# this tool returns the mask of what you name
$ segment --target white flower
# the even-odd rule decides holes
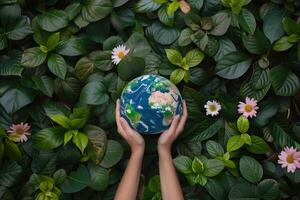
[[[213,100],[214,101],[207,101],[206,105],[204,107],[206,110],[206,115],[216,116],[218,115],[220,110],[221,110],[221,106],[217,101]]]
[[[130,49],[126,49],[126,46],[124,45],[119,45],[113,49],[112,52],[112,62],[115,64],[117,64],[129,53]]]

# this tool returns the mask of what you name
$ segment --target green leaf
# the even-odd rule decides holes
[[[72,129],[71,125],[70,124],[70,119],[64,115],[58,114],[54,115],[52,115],[48,116],[52,119],[51,120],[55,122],[61,126],[66,129]]]
[[[6,55],[1,55],[0,58],[0,75],[3,76],[10,76],[14,75],[17,76],[21,76],[22,72],[24,68],[22,67],[20,63],[22,52],[18,51],[11,51]]]
[[[252,183],[256,183],[259,182],[263,175],[263,169],[260,163],[253,158],[248,156],[242,156],[239,163],[240,167],[240,171],[243,177],[248,181]]]
[[[227,39],[220,39],[219,42],[219,48],[215,55],[214,56],[215,61],[217,61],[221,60],[224,56],[225,55],[229,53],[237,51],[236,50],[236,48],[234,44],[231,40]]]
[[[174,166],[175,166],[177,170],[184,174],[188,174],[193,173],[192,166],[192,162],[191,158],[190,158],[186,156],[178,156],[174,159],[173,160]]]
[[[154,176],[150,178],[148,185],[148,187],[151,192],[155,192],[155,193],[160,191],[160,177],[158,175],[154,175]]]
[[[269,132],[272,136],[274,140],[275,145],[276,144],[283,149],[284,147],[289,146],[289,147],[292,146],[296,148],[300,148],[300,144],[288,135],[278,124],[274,122],[274,123],[270,125],[269,130]]]
[[[285,36],[281,38],[275,42],[273,46],[273,50],[281,52],[279,51],[285,51],[289,49],[293,46],[293,45],[294,44],[289,41],[289,37],[287,36]]]
[[[84,20],[89,21],[87,22],[92,22],[100,20],[104,18],[112,12],[113,6],[111,0],[88,0],[84,5],[82,8],[81,14]]]
[[[40,26],[43,29],[50,32],[53,32],[65,27],[68,26],[68,17],[66,13],[62,10],[51,10],[49,11],[37,16],[37,22]]]
[[[132,56],[127,56],[121,60],[117,67],[118,74],[121,79],[125,81],[129,81],[138,76],[144,71],[145,67],[145,61],[143,58]]]
[[[24,50],[21,61],[21,65],[25,66],[26,67],[36,67],[40,65],[46,60],[47,54],[41,51],[39,47],[34,47],[32,48],[31,48]]]
[[[249,129],[249,120],[245,117],[242,115],[238,118],[237,122],[237,126],[238,130],[242,133],[246,133]]]
[[[26,88],[16,87],[15,87],[8,89],[0,98],[0,103],[3,107],[8,113],[13,113],[24,107],[32,102],[35,96],[33,92]]]
[[[269,75],[272,85],[273,89],[276,94],[276,95],[283,96],[292,96],[296,94],[299,91],[300,85],[298,77],[291,71],[287,68],[279,65],[280,66],[273,67],[270,71]]]
[[[194,141],[203,141],[212,137],[213,136],[223,127],[224,123],[222,119],[219,119],[219,120],[215,122],[210,124],[205,124],[204,121],[202,125],[202,123],[196,124],[196,128],[193,132],[197,134],[191,139]]]
[[[39,150],[50,150],[56,148],[64,143],[64,129],[60,127],[55,127],[53,128],[46,128],[39,131],[32,136],[33,144],[33,146]]]
[[[245,133],[244,133],[240,135],[242,140],[243,140],[245,144],[251,145],[251,141],[252,143],[250,135]]]
[[[47,49],[50,51],[56,47],[57,46],[60,39],[60,32],[56,32],[56,33],[51,34],[48,39],[47,42]]]
[[[269,50],[271,48],[271,44],[269,40],[261,31],[257,30],[256,30],[254,34],[248,34],[250,35],[243,34],[242,36],[242,40],[245,47],[250,53],[255,54],[262,54]]]
[[[143,34],[136,32],[137,33],[133,33],[125,43],[126,47],[130,49],[130,54],[134,56],[135,57],[144,58],[145,60],[145,57],[149,56],[149,54],[151,51],[152,50],[147,40],[144,36]],[[111,53],[110,51],[109,53]]]
[[[84,151],[88,143],[88,136],[86,134],[78,132],[77,134],[73,135],[73,136],[72,140],[75,145],[79,148],[82,154],[83,154]]]
[[[283,25],[282,23],[283,19],[286,15],[287,14],[287,10],[283,8],[276,8],[274,9],[270,9],[264,17],[263,20],[263,30],[264,34],[268,37],[271,43],[280,38],[284,33]]]
[[[254,16],[250,11],[246,9],[241,9],[243,10],[239,13],[238,18],[240,26],[245,30],[243,31],[245,31],[250,34],[254,34],[256,27],[256,21]]]
[[[262,127],[266,126],[271,120],[274,115],[276,115],[276,114],[278,110],[278,105],[276,104],[272,101],[265,101],[260,104],[260,109],[255,118],[254,121],[257,126]]]
[[[151,26],[146,29],[146,32],[152,36],[156,42],[157,42],[162,45],[169,45],[173,43],[179,36],[180,35],[180,31],[179,30],[175,28],[171,28],[164,25],[158,22],[154,22]]]
[[[197,174],[202,174],[202,173],[204,170],[204,165],[203,163],[199,158],[195,157],[192,162],[192,171]]]
[[[99,166],[101,166],[105,168],[109,168],[113,166],[119,162],[123,155],[123,151],[124,151],[122,146],[121,145],[121,144],[116,141],[112,140],[108,140],[107,143],[105,154],[103,159]]]
[[[182,30],[180,35],[178,39],[178,42],[179,46],[185,46],[189,45],[192,41],[191,39],[191,35],[194,33],[192,29],[191,28],[187,28]]]
[[[146,13],[154,11],[158,9],[161,5],[152,0],[139,0],[135,5],[134,10],[139,13]]]
[[[228,141],[227,143],[227,147],[226,147],[228,152],[234,151],[240,148],[244,145],[244,141],[241,137],[240,135],[233,135],[235,136],[231,136]]]
[[[79,166],[76,171],[71,171],[64,182],[60,185],[60,187],[64,193],[74,193],[80,191],[86,187],[87,186],[91,184],[91,181],[89,172],[87,168],[83,165],[79,165]]]
[[[180,52],[175,49],[165,49],[166,54],[169,61],[173,64],[179,66],[181,66],[182,58],[182,54],[181,56]]]
[[[70,131],[65,132],[64,137],[64,145],[65,145],[72,139],[74,131],[72,130],[68,130]]]
[[[208,159],[205,163],[205,168],[204,175],[208,177],[212,177],[217,175],[222,172],[222,171],[224,168],[225,167],[223,162],[221,160],[215,159]]]
[[[7,161],[1,165],[0,172],[0,185],[5,187],[9,187],[13,186],[13,184],[17,182],[20,177],[22,170],[22,168],[17,162],[13,161]]]
[[[106,146],[107,142],[107,137],[104,130],[99,127],[92,125],[88,125],[84,128],[84,132],[87,133],[90,142],[89,143],[87,147],[87,153],[93,162],[98,165],[102,160],[105,153]]]
[[[99,105],[103,104],[108,101],[109,97],[106,93],[106,89],[102,82],[90,82],[82,88],[80,96],[80,100],[83,104],[84,103],[91,105]]]
[[[187,53],[185,57],[187,61],[187,63],[189,67],[189,68],[194,67],[201,63],[204,58],[205,55],[199,50],[198,49],[195,49],[191,50]]]
[[[62,79],[66,79],[65,78],[67,71],[67,65],[63,57],[58,54],[51,54],[51,55],[48,60],[48,67],[51,72],[57,76]]]
[[[258,200],[260,199],[258,194],[256,186],[248,183],[237,183],[239,184],[235,184],[231,189],[228,196],[229,198],[229,200],[240,200],[245,199]]]
[[[168,5],[167,9],[167,13],[170,15],[176,12],[177,10],[180,6],[180,4],[178,0],[174,0],[173,2]]]
[[[94,190],[99,191],[104,191],[107,187],[109,183],[109,171],[106,169],[100,166],[98,166],[94,164],[89,163],[88,166],[89,173],[91,178],[90,177],[91,181],[89,186]]]
[[[216,36],[220,36],[224,35],[227,31],[229,27],[231,22],[231,18],[229,13],[227,12],[222,11],[212,16],[211,18],[213,22],[214,26],[212,30],[210,32],[211,34]]]
[[[8,157],[13,160],[20,161],[22,156],[22,154],[18,146],[19,145],[17,145],[13,142],[8,139],[5,139],[3,143],[4,147],[4,154]]]
[[[278,198],[280,194],[279,184],[276,180],[272,179],[266,179],[262,181],[258,184],[258,192],[263,200],[267,200],[278,199]]]
[[[33,76],[32,79],[35,85],[38,89],[39,90],[49,97],[52,97],[52,95],[54,91],[54,83],[52,79],[50,77],[46,76]]]
[[[282,22],[283,22],[283,26],[285,31],[288,35],[295,34],[300,34],[300,31],[298,30],[298,26],[295,20],[294,20],[289,17],[285,17]]]
[[[177,69],[173,71],[170,76],[170,80],[175,84],[177,84],[182,81],[182,80],[187,72],[185,71],[187,70],[181,69]]]
[[[241,52],[231,52],[223,57],[223,59],[219,60],[216,66],[216,74],[223,78],[228,79],[235,79],[241,77],[247,71],[251,64],[252,60],[252,59],[243,53]]]
[[[86,54],[87,52],[88,41],[86,37],[79,37],[71,36],[68,40],[64,40],[59,43],[55,50],[58,54],[66,56],[77,56]]]
[[[174,13],[173,13],[169,15],[167,12],[167,8],[168,7],[164,6],[160,8],[158,12],[158,16],[160,21],[166,25],[172,27],[174,23]]]
[[[223,156],[224,152],[224,150],[222,146],[218,143],[212,140],[210,140],[206,142],[206,149],[209,155],[214,158],[221,156]]]
[[[32,33],[33,33],[30,23],[30,18],[26,16],[23,16],[18,19],[12,24],[9,25],[11,25],[10,30],[6,33],[8,38],[12,40],[19,40],[23,39],[28,35]]]

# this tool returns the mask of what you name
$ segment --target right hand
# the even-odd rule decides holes
[[[118,133],[126,140],[129,145],[131,149],[132,154],[144,155],[145,143],[143,137],[136,131],[130,127],[126,120],[122,117],[120,115],[120,100],[118,99],[116,103],[115,115],[117,126]]]

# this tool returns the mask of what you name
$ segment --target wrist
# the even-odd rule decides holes
[[[166,157],[171,156],[171,148],[163,146],[158,146],[158,153],[159,157]]]
[[[144,148],[139,148],[137,149],[131,149],[131,156],[137,158],[143,158],[144,152]]]

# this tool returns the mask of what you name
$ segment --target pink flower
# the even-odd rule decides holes
[[[256,110],[260,108],[257,105],[257,101],[253,98],[246,97],[245,103],[243,102],[239,102],[238,108],[238,112],[244,116],[248,118],[249,117],[251,118],[256,116],[257,111]]]
[[[24,124],[23,122],[19,124],[12,124],[8,130],[7,129],[9,139],[10,139],[15,142],[26,142],[28,140],[27,136],[32,134],[29,131],[29,130],[31,126],[26,123]]]
[[[279,158],[278,163],[282,165],[280,166],[283,168],[287,167],[287,172],[291,172],[294,173],[296,169],[296,168],[300,168],[300,152],[298,152],[296,148],[290,147],[285,147],[283,151],[282,150],[279,156],[278,156]]]

